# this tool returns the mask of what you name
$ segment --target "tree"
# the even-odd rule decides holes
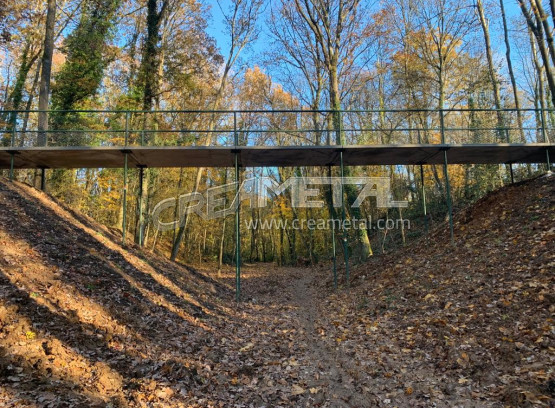
[[[96,94],[104,76],[104,72],[112,57],[109,52],[108,40],[121,0],[88,0],[83,7],[79,23],[73,32],[68,35],[64,41],[62,50],[66,56],[66,60],[60,71],[56,76],[52,91],[52,104],[54,109],[63,111],[55,115],[55,122],[58,127],[62,126],[72,115],[65,111],[76,109],[77,106],[88,98]]]
[[[551,62],[555,62],[555,52],[553,44],[553,40],[549,24],[541,6],[536,0],[530,0],[530,8],[526,5],[525,0],[518,0],[519,5],[527,24],[534,36],[543,62],[545,73],[550,91],[552,103],[555,107],[555,79],[553,75],[553,69],[550,62],[549,55],[551,53]],[[549,30],[545,33],[545,27]]]
[[[329,100],[328,109],[332,110],[331,121],[331,127],[335,134],[335,144],[342,145],[346,142],[342,131],[341,106],[341,78],[357,77],[352,73],[364,66],[365,54],[370,48],[370,41],[371,27],[359,0],[294,0],[294,9],[304,23],[312,33],[328,80],[327,88]],[[362,260],[372,254],[368,233],[365,229],[357,229],[360,246],[360,253]],[[354,201],[356,194],[355,186],[347,185],[345,190],[348,201]],[[352,217],[361,218],[360,209],[356,208],[351,208]],[[348,167],[344,174],[347,178],[352,172]],[[329,207],[333,218],[334,214],[333,208]],[[329,136],[327,144],[332,144]],[[328,205],[332,204],[328,196]]]
[[[144,45],[140,73],[140,79],[143,89],[143,110],[147,111],[151,110],[154,100],[158,95],[158,89],[160,80],[159,69],[160,60],[159,54],[160,27],[168,9],[171,0],[147,0],[147,14],[146,19],[147,33]]]
[[[313,142],[317,145],[321,144],[323,126],[322,117],[317,111],[322,108],[322,103],[324,95],[326,77],[321,50],[312,30],[305,24],[301,17],[296,11],[293,2],[283,2],[278,3],[277,9],[272,9],[269,20],[270,31],[274,40],[272,45],[274,49],[268,54],[269,65],[283,73],[282,79],[285,83],[304,104],[314,111],[311,116],[314,133]]]
[[[43,53],[41,64],[41,71],[39,99],[39,111],[38,128],[38,145],[43,146],[47,144],[48,119],[48,115],[47,111],[49,107],[50,88],[52,65],[52,59],[54,48],[55,27],[56,17],[56,0],[47,0],[47,13],[44,38]]]
[[[505,56],[513,93],[514,101],[517,115],[517,119],[521,140],[523,142],[525,141],[525,137],[523,127],[523,123],[520,100],[511,58],[511,48],[509,39],[506,15],[504,5],[504,0],[499,0],[501,14],[503,27],[503,32],[506,51]]]
[[[505,127],[503,114],[501,110],[501,100],[499,88],[499,83],[494,65],[492,50],[489,32],[489,23],[485,16],[482,0],[476,0],[476,8],[481,28],[482,28],[489,75],[494,98],[494,100],[498,125],[499,140],[504,140],[503,129]],[[507,130],[507,140],[509,135]],[[509,143],[509,140],[505,141]]]
[[[258,34],[257,21],[262,11],[263,0],[232,0],[229,12],[224,12],[225,30],[229,37],[230,44],[220,80],[215,92],[211,106],[211,110],[215,111],[219,109],[227,86],[230,74],[240,55],[246,46],[256,40]],[[182,220],[175,240],[172,247],[171,260],[175,261],[177,257],[187,226],[188,218],[186,214]],[[212,132],[217,118],[215,113],[209,117],[206,128],[207,131],[204,143],[208,147],[212,141]],[[204,169],[199,167],[196,174],[194,192],[198,191]]]

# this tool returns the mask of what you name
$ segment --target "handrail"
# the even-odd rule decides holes
[[[550,143],[555,133],[555,124],[544,119],[545,113],[555,114],[555,110],[532,108],[519,109],[453,108],[437,109],[424,108],[418,109],[323,110],[303,109],[253,110],[111,110],[107,109],[71,110],[0,110],[0,145],[18,147],[45,145],[78,146],[121,145],[123,137],[132,145],[138,144],[138,135],[148,145],[152,146],[173,144],[182,145],[201,143],[203,138],[207,145],[261,145],[287,144],[300,145],[346,144],[432,144],[445,143],[449,144],[526,143]],[[51,118],[50,128],[44,131],[38,128],[38,117],[45,113]],[[339,123],[330,124],[328,115],[338,113]],[[504,119],[499,121],[500,111]],[[333,143],[329,137],[333,134]]]

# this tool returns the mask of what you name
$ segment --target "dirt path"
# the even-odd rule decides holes
[[[314,402],[334,407],[364,406],[360,398],[356,396],[354,388],[354,378],[343,368],[349,365],[347,358],[336,349],[328,346],[322,339],[316,324],[321,319],[318,315],[319,311],[317,298],[314,286],[312,270],[300,269],[298,273],[300,277],[292,283],[293,302],[298,308],[298,316],[303,329],[299,341],[306,344],[308,361],[315,376],[315,387],[322,391]]]
[[[288,401],[287,406],[291,405],[309,407],[365,407],[376,406],[367,386],[362,379],[353,354],[349,353],[331,333],[329,326],[338,322],[331,322],[323,306],[329,293],[317,284],[323,281],[326,272],[315,269],[303,268],[294,268],[280,269],[269,267],[256,283],[250,281],[248,270],[245,275],[245,287],[249,298],[242,306],[244,310],[259,327],[256,334],[252,331],[253,326],[242,327],[242,337],[254,339],[253,350],[256,358],[263,358],[262,365],[272,364],[271,359],[264,351],[268,344],[281,345],[288,344],[286,351],[282,348],[280,355],[283,362],[279,370],[272,372],[271,366],[259,371],[263,378],[276,378],[278,384],[282,383],[281,396]],[[284,338],[275,333],[287,333]],[[277,400],[268,400],[275,404]]]

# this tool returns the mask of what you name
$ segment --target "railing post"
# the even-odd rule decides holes
[[[17,125],[17,111],[14,111],[12,115],[12,133],[10,143],[10,145],[13,149],[15,146],[16,131]]]
[[[126,111],[125,116],[125,124],[124,141],[124,145],[126,148],[128,144],[129,134],[129,111]]]
[[[505,116],[506,115],[502,114],[502,122],[505,132],[506,136],[506,140],[509,145],[511,142],[510,131],[506,123],[508,122],[506,121],[505,120]],[[510,124],[510,119],[509,122]]]
[[[444,110],[442,106],[439,111],[440,115],[440,130],[441,144],[445,144],[446,143],[445,136]]]
[[[550,174],[551,172],[551,165],[549,152],[549,148],[546,148],[546,155],[547,169],[547,173]]]
[[[239,183],[240,178],[239,175],[239,155],[238,146],[239,144],[237,128],[237,112],[233,111],[234,141],[234,150],[235,172],[236,194],[236,198],[238,201],[235,213],[235,230],[236,252],[235,256],[236,262],[236,302],[240,302],[241,288],[241,257],[240,224],[240,211],[241,203],[239,193],[240,184]]]
[[[545,117],[545,112],[543,107],[544,106],[540,107],[540,115],[542,130],[543,142],[545,143],[549,143],[549,138],[547,134],[546,128]]]
[[[143,113],[142,127],[141,134],[141,143],[140,141],[141,146],[144,146],[145,140],[145,133],[146,117],[146,113]]]
[[[45,112],[44,113],[44,117],[46,128],[42,130],[44,134],[44,147],[48,146],[48,132],[49,128],[48,124],[49,120],[49,112],[47,111]],[[46,168],[41,168],[41,191],[45,191],[46,187]],[[39,128],[40,126],[40,116],[41,114],[39,112]]]

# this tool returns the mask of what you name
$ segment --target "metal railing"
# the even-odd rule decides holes
[[[341,111],[319,110],[283,110],[263,111],[259,110],[215,111],[198,110],[194,111],[178,110],[151,111],[103,110],[59,111],[0,111],[0,145],[13,147],[66,146],[274,146],[361,145],[442,144],[549,143],[555,139],[555,111],[532,109],[449,109],[439,110],[429,109],[393,110],[349,110]],[[40,114],[48,115],[49,129],[41,133],[38,128]]]

